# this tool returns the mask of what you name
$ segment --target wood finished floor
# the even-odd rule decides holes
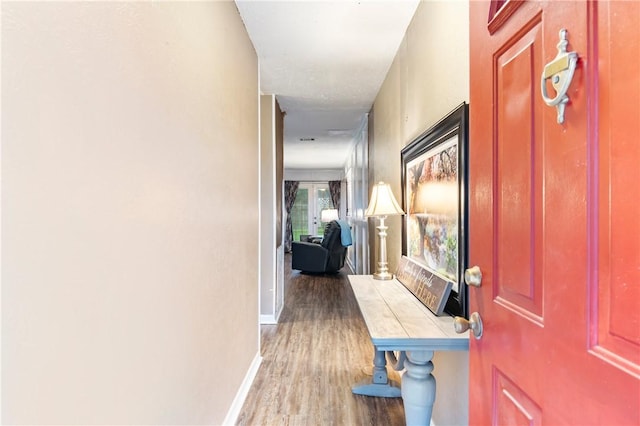
[[[347,267],[336,275],[311,276],[290,270],[290,255],[285,255],[285,305],[278,324],[261,326],[261,349],[263,360],[236,424],[242,426],[271,425],[404,425],[404,412],[401,398],[377,398],[353,395],[350,390],[352,385],[364,380],[371,380],[373,349],[355,299],[347,279]],[[390,371],[391,379],[399,380],[397,373]]]

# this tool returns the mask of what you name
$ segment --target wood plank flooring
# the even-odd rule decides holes
[[[373,348],[347,278],[347,267],[335,275],[306,275],[290,269],[290,255],[285,255],[285,305],[278,325],[261,326],[261,348],[263,360],[236,424],[242,426],[271,425],[404,425],[404,412],[401,398],[378,398],[353,395],[350,390],[352,385],[364,380],[370,381],[373,353]],[[400,381],[397,373],[389,369],[391,378]]]

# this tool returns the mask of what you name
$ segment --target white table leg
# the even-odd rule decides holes
[[[355,385],[352,388],[352,393],[366,396],[389,397],[401,397],[401,390],[397,382],[388,379],[388,375],[386,367],[385,351],[380,351],[374,346],[374,358],[373,377],[371,382],[366,382]]]
[[[402,378],[402,385],[401,390],[404,405],[406,424],[412,426],[423,425],[427,426],[430,424],[433,405],[435,401],[435,392],[436,386],[435,379],[431,373],[433,370],[433,365],[432,360],[434,353],[433,351],[408,351],[405,366],[406,370]]]

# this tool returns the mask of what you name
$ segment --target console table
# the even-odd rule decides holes
[[[429,425],[435,397],[435,380],[431,373],[434,367],[432,361],[434,351],[469,350],[469,332],[458,334],[454,332],[453,317],[447,316],[436,316],[396,279],[386,281],[373,279],[372,275],[348,275],[349,280],[374,347],[373,377],[371,382],[359,384],[352,387],[352,392],[360,395],[391,397],[402,396],[404,405],[406,425]],[[385,352],[388,352],[396,370],[407,369],[402,376],[401,388],[389,380],[387,374]],[[396,359],[393,351],[401,353]]]

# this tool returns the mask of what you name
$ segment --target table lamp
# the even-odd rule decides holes
[[[365,216],[370,217],[377,216],[379,221],[377,228],[379,239],[379,253],[376,273],[373,274],[373,278],[379,280],[392,280],[394,275],[389,272],[388,268],[386,246],[386,231],[388,228],[385,224],[386,217],[392,215],[403,215],[404,211],[400,207],[394,197],[389,185],[379,181],[373,188],[369,205],[365,212]]]
[[[321,222],[323,222],[327,223],[332,221],[333,220],[337,220],[339,219],[338,210],[336,209],[325,209],[321,211]]]

